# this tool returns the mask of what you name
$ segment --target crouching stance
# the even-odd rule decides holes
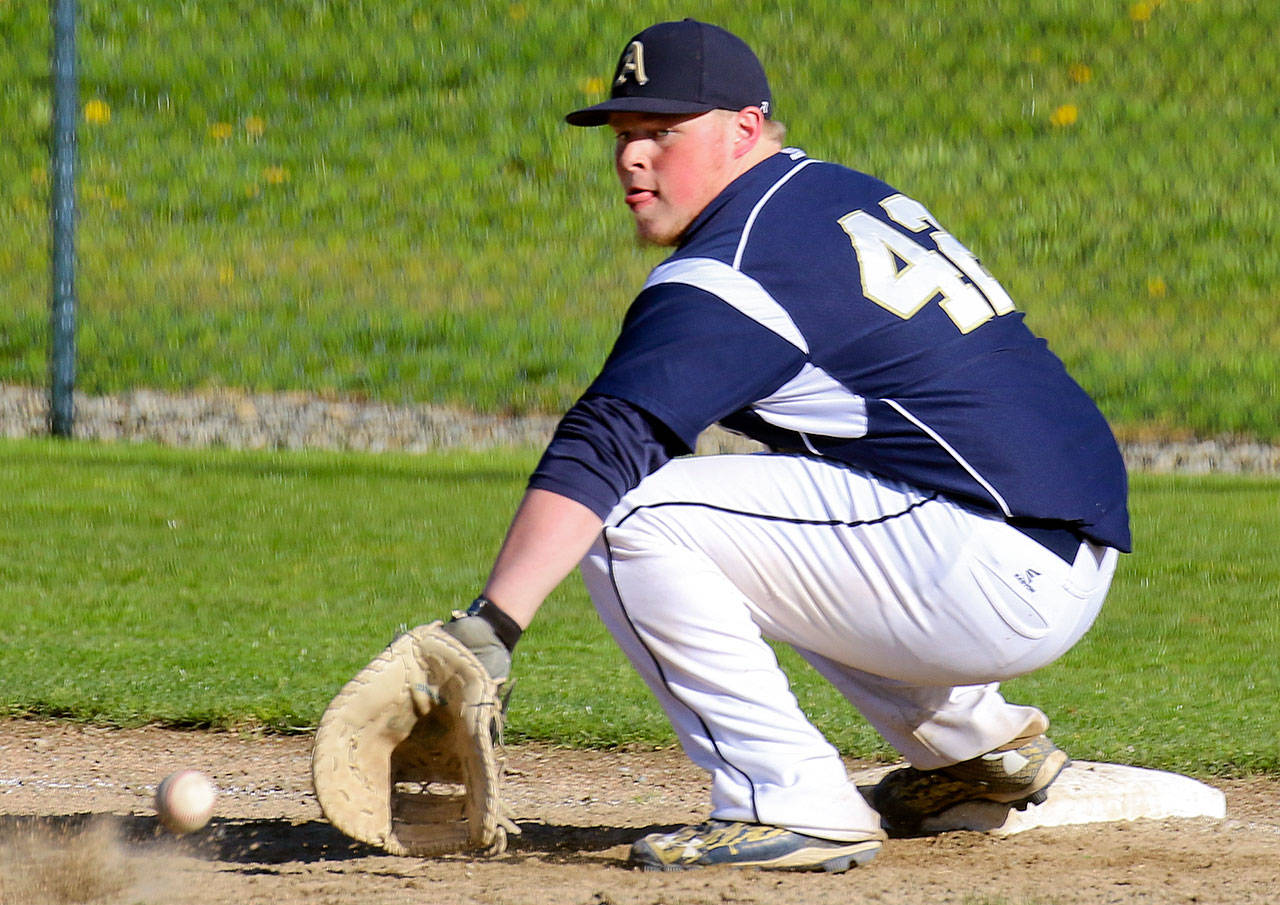
[[[636,841],[630,857],[643,868],[673,869],[715,864],[841,871],[872,859],[889,833],[912,833],[928,817],[964,801],[986,799],[1018,806],[1040,802],[1068,759],[1048,738],[1045,713],[1004,700],[998,683],[1049,664],[1090,628],[1129,540],[1124,466],[1107,422],[975,256],[921,202],[872,177],[784,146],[763,67],[745,42],[714,26],[688,19],[654,25],[629,39],[616,65],[609,100],[568,114],[569,124],[613,130],[615,171],[640,239],[673,249],[638,292],[600,374],[563,418],[536,470],[477,605],[445,627],[504,655],[495,669],[505,675],[512,646],[548,593],[578,564],[602,619],[661,704],[689,757],[712,776],[709,821]],[[831,682],[909,763],[881,781],[868,804],[851,781],[836,751],[802,714],[768,642],[789,644]],[[716,422],[771,449],[756,455],[688,457],[700,433]]]

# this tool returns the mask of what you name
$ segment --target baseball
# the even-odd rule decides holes
[[[215,788],[209,778],[197,770],[186,769],[170,774],[158,785],[155,796],[155,806],[160,822],[169,830],[178,834],[190,833],[200,829],[207,823],[211,815],[216,796]]]

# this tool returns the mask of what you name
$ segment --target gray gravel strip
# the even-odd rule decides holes
[[[77,394],[75,401],[75,436],[88,440],[153,442],[168,446],[258,449],[312,449],[420,452],[445,449],[543,446],[554,430],[558,417],[479,415],[435,406],[387,404],[323,399],[303,394],[250,394],[228,390],[178,394],[139,390],[116,396],[96,397]],[[1280,446],[1229,439],[1197,439],[1180,442],[1134,442],[1121,446],[1130,471],[1158,473],[1201,473],[1280,474]],[[13,438],[43,436],[48,432],[48,393],[44,389],[0,384],[0,436]],[[711,430],[699,442],[699,452],[733,452],[760,448],[719,430]]]
[[[549,438],[558,419],[544,416],[512,417],[477,415],[426,405],[405,406],[326,400],[301,394],[246,394],[227,390],[174,395],[140,389],[118,396],[96,397],[75,394],[74,434],[77,438],[102,441],[142,441],[180,447],[221,447],[241,449],[313,449],[421,452],[436,449],[542,446]],[[0,384],[0,437],[40,436],[48,433],[48,394],[44,390]]]

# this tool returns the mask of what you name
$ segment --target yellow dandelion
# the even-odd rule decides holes
[[[266,127],[266,123],[262,118],[255,115],[246,117],[244,121],[244,127],[247,134],[252,137],[259,137],[263,135]]]
[[[1147,284],[1148,295],[1153,298],[1164,298],[1167,294],[1167,285],[1164,279],[1159,276],[1148,277]]]
[[[262,176],[267,183],[274,185],[284,184],[289,178],[289,173],[286,168],[279,166],[268,166],[262,172]]]
[[[87,102],[84,106],[84,117],[87,122],[94,124],[105,124],[109,122],[111,118],[111,109],[107,103],[99,99],[95,98]]]
[[[1155,8],[1155,4],[1149,0],[1139,0],[1130,6],[1129,11],[1129,16],[1132,21],[1136,23],[1145,23],[1150,20]]]
[[[1084,84],[1090,82],[1093,76],[1092,70],[1087,64],[1079,63],[1073,63],[1068,68],[1068,75],[1071,80],[1078,84]]]
[[[527,18],[528,12],[524,4],[520,3],[515,3],[510,6],[509,11],[509,15],[512,20],[518,22],[523,21]]]
[[[210,136],[215,140],[220,141],[224,141],[230,138],[233,130],[231,124],[226,122],[215,122],[210,125],[209,130]]]
[[[604,89],[604,79],[598,76],[594,76],[584,80],[581,85],[583,93],[590,95],[597,95],[603,93]]]
[[[1050,124],[1056,127],[1064,127],[1074,125],[1078,119],[1079,113],[1078,107],[1074,104],[1067,103],[1057,107],[1050,116]]]
[[[232,266],[224,264],[219,266],[217,274],[219,283],[223,285],[229,285],[235,280],[235,270]]]

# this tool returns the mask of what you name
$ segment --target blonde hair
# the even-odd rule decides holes
[[[765,118],[762,124],[762,138],[766,141],[776,143],[780,148],[785,144],[786,125],[782,122]],[[722,108],[713,111],[727,119],[736,116],[738,111]]]

